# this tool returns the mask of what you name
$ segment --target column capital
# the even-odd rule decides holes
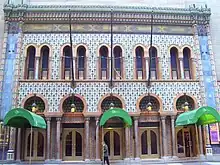
[[[85,117],[85,121],[90,121],[90,117]]]
[[[162,116],[160,117],[162,121],[163,119],[165,122],[166,116]]]
[[[50,117],[46,117],[46,121],[48,122],[52,120],[51,119]]]
[[[63,119],[59,117],[58,118],[57,116],[56,121],[61,121]]]
[[[175,120],[176,119],[176,115],[172,115],[171,118],[173,120]]]
[[[135,116],[132,118],[136,121],[140,120],[139,119],[139,116]]]
[[[100,118],[99,117],[95,117],[95,120],[98,121],[99,121]]]

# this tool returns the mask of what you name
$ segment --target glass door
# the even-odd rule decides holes
[[[79,129],[81,128],[77,129],[64,129],[63,140],[64,138],[63,147],[63,159],[66,160],[83,160],[83,129]]]
[[[140,148],[141,158],[159,158],[159,133],[158,128],[141,128],[140,131],[140,138],[141,146]]]
[[[32,136],[32,147],[31,154],[32,160],[45,160],[45,147],[46,149],[45,143],[46,145],[45,141],[46,137],[45,136],[45,132],[46,131],[42,130],[33,129]],[[26,140],[25,147],[25,160],[29,160],[30,156],[30,154],[31,134],[30,129],[27,129],[26,133],[25,142]]]
[[[109,159],[113,160],[122,159],[122,129],[120,128],[121,129],[117,129],[113,128],[115,129],[105,129],[104,132],[104,139],[107,145],[108,145],[109,153]]]

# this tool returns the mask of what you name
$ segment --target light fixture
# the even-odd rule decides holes
[[[35,102],[33,102],[32,107],[32,112],[34,112],[34,114],[37,110],[37,106]]]
[[[185,101],[183,105],[183,109],[186,111],[190,110],[189,109],[189,103],[187,102],[187,98],[186,93],[184,93],[184,97]]]
[[[73,114],[76,110],[76,107],[74,103],[72,103],[71,106],[71,111]]]
[[[114,107],[114,103],[112,101],[110,104],[110,109],[113,109]]]
[[[147,106],[147,110],[150,111],[152,110],[152,106],[151,102],[148,102]]]

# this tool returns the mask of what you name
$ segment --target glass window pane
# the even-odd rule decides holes
[[[76,132],[76,137],[75,150],[76,151],[75,156],[82,156],[82,135],[81,137],[80,133]]]
[[[148,154],[148,150],[147,139],[147,131],[144,131],[141,136],[141,153],[144,154]]]
[[[72,132],[70,132],[66,137],[65,141],[66,140],[65,152],[65,156],[72,156]]]

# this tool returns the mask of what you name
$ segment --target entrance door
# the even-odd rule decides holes
[[[159,133],[158,128],[141,128],[140,133],[140,137],[141,145],[140,150],[141,154],[141,158],[159,158]]]
[[[122,131],[121,127],[120,129],[113,128],[115,129],[105,129],[104,132],[104,139],[105,141],[108,146],[109,150],[109,159],[115,160],[118,159],[122,159]]]
[[[190,130],[190,128],[182,128],[181,130],[181,128],[176,131],[177,143],[177,156],[180,157],[192,157],[193,155],[193,145],[192,136]]]
[[[65,129],[64,127],[63,142],[63,159],[66,160],[83,160],[83,128],[71,129]]]
[[[46,149],[45,142],[45,131],[43,130],[33,129],[32,136],[32,147],[31,154],[32,160],[45,160],[45,147]],[[30,156],[30,146],[31,134],[30,129],[27,129],[25,139],[26,143],[25,144],[25,160],[29,160]]]

